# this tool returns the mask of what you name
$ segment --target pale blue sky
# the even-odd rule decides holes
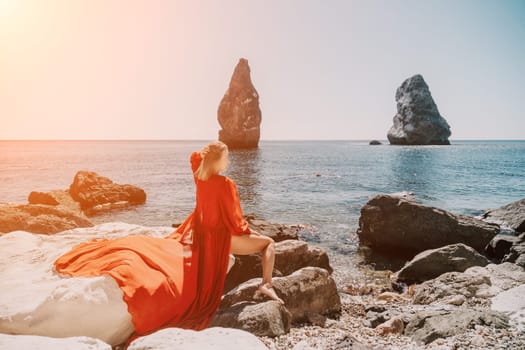
[[[262,113],[261,139],[384,139],[396,112],[395,89],[408,77],[418,73],[424,77],[441,113],[451,125],[452,139],[525,139],[525,83],[525,0],[475,1],[458,0],[310,1],[232,1],[95,1],[65,0],[31,1],[0,0],[0,139],[216,139],[219,127],[216,111],[238,59],[247,58],[252,70],[252,80],[259,93]]]

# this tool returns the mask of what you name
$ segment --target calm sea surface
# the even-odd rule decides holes
[[[223,174],[230,177],[237,183],[244,213],[255,213],[272,222],[306,225],[310,228],[303,233],[303,238],[326,247],[335,255],[353,256],[357,249],[356,233],[360,209],[373,195],[411,190],[418,201],[459,213],[478,215],[485,209],[500,206],[525,197],[525,141],[451,141],[451,146],[392,146],[383,140],[384,145],[370,146],[367,141],[261,141],[259,150],[230,151],[230,168]],[[114,212],[93,218],[93,222],[119,221],[149,226],[169,226],[173,223],[182,221],[194,209],[195,191],[189,160],[191,152],[199,149],[210,141],[0,141],[0,202],[26,203],[29,192],[68,188],[77,170],[91,170],[108,177],[117,183],[138,185],[148,193],[146,204],[127,210]]]

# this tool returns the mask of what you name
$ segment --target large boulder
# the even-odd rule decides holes
[[[131,342],[127,350],[186,350],[190,349],[209,350],[223,350],[238,349],[265,350],[269,349],[254,335],[242,330],[232,328],[212,327],[199,331],[177,328],[168,328],[162,329],[154,333],[136,339]]]
[[[472,248],[461,243],[458,243],[422,252],[415,256],[411,261],[407,262],[403,268],[397,272],[397,280],[407,283],[420,283],[434,278],[444,273],[454,271],[462,272],[473,266],[487,266],[490,262],[488,259],[477,252]]]
[[[58,205],[54,206],[41,204],[0,204],[0,234],[19,230],[24,231],[42,234],[54,234],[62,231],[80,227],[90,227],[94,225],[84,215],[70,211],[68,208]]]
[[[79,202],[83,211],[89,215],[101,211],[117,208],[123,208],[132,205],[143,204],[146,200],[146,194],[144,190],[136,186],[127,184],[117,184],[108,178],[91,171],[78,171],[74,178],[73,182],[69,187],[69,191],[73,199]]]
[[[61,275],[54,270],[53,262],[77,244],[94,239],[110,239],[139,234],[162,238],[172,233],[172,227],[147,227],[116,222],[118,223],[106,223],[86,228],[78,228],[51,235],[42,235],[21,231],[11,232],[0,236],[0,269],[2,278],[0,292],[0,333],[23,335],[37,335],[51,337],[64,337],[87,336],[100,339],[111,345],[122,344],[133,332],[134,328],[121,290],[115,280],[108,275],[89,277],[73,277]]]
[[[487,245],[495,235],[499,233],[499,225],[491,224],[467,215],[456,214],[434,207],[421,204],[412,200],[392,195],[377,195],[361,208],[361,212],[357,234],[362,244],[389,255],[411,258],[416,254],[423,251],[457,243],[463,243],[482,253]]]
[[[507,262],[500,264],[490,264],[484,267],[478,266],[474,266],[469,268],[463,272],[451,272],[445,273],[434,279],[426,281],[414,287],[413,304],[449,304],[460,305],[464,304],[473,305],[490,305],[490,299],[504,291],[515,287],[525,283],[525,270],[519,266]]]
[[[233,305],[229,308],[219,310],[209,326],[216,326],[234,328],[245,330],[258,336],[266,336],[273,337],[283,335],[289,332],[291,323],[291,314],[286,308],[278,302],[273,300],[262,302],[240,302]]]
[[[324,268],[330,273],[334,270],[330,265],[326,249],[308,244],[306,242],[297,240],[286,240],[275,243],[275,254],[274,275],[279,276],[288,275],[295,271],[307,266],[314,266]],[[262,264],[261,253],[246,255],[235,255],[235,263],[226,278],[224,290],[228,291],[242,283],[248,280],[262,275]]]
[[[491,222],[495,222],[508,227],[518,232],[525,232],[525,198],[522,199],[495,209],[490,209],[484,212],[481,216],[484,220]]]
[[[73,349],[78,350],[109,350],[113,349],[110,345],[98,339],[84,336],[61,338],[57,338],[33,335],[18,335],[0,334],[0,349],[10,350],[8,349],[27,350],[31,349],[44,350],[69,350]]]
[[[219,140],[227,144],[230,149],[241,148],[257,148],[260,137],[261,111],[259,105],[259,96],[251,81],[250,70],[247,59],[241,58],[236,66],[230,82],[229,87],[222,99],[218,108],[218,119],[221,129],[218,136]]]
[[[451,134],[450,127],[446,120],[441,116],[429,90],[428,86],[421,75],[417,74],[405,80],[402,84],[396,91],[395,97],[397,104],[397,113],[393,118],[393,125],[388,132],[387,135],[390,144],[413,145],[428,145],[432,144],[441,145],[449,145],[450,143],[448,139]]]
[[[309,315],[313,314],[317,314],[329,316],[341,313],[341,303],[335,282],[328,271],[322,268],[316,267],[304,267],[287,276],[281,277],[274,277],[272,281],[273,286],[279,297],[283,299],[286,308],[291,312],[292,318],[292,322],[301,322],[309,319]],[[227,309],[240,302],[252,301],[259,302],[270,299],[257,290],[257,285],[261,282],[261,278],[255,278],[243,283],[230,291],[223,296],[219,309]]]
[[[509,319],[504,313],[485,309],[475,309],[459,308],[452,311],[446,310],[432,311],[425,311],[417,313],[410,319],[405,329],[404,334],[409,336],[416,341],[420,343],[427,344],[439,338],[445,338],[463,333],[477,325],[489,325],[496,328],[507,328]]]

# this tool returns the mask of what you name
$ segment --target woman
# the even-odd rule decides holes
[[[208,327],[219,305],[223,290],[230,254],[248,254],[262,252],[263,278],[258,289],[270,298],[283,303],[271,286],[274,257],[274,240],[251,229],[243,218],[236,185],[229,177],[218,174],[228,168],[228,147],[218,140],[207,145],[198,152],[193,152],[190,157],[196,188],[196,205],[194,210],[173,233],[163,238],[136,235],[113,239],[96,239],[79,244],[54,262],[56,271],[73,276],[90,276],[108,274],[114,278],[123,292],[123,298],[128,306],[135,332],[128,342],[138,337],[166,327],[175,327],[199,330]]]

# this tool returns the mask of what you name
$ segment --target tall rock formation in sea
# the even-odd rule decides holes
[[[257,148],[260,137],[261,111],[259,107],[259,96],[251,81],[250,70],[247,59],[241,57],[232,76],[228,89],[222,99],[218,108],[218,120],[222,129],[219,132],[219,140],[227,144],[230,149],[239,148]]]
[[[417,74],[405,80],[402,84],[396,91],[397,113],[393,118],[393,125],[388,132],[387,135],[390,144],[413,145],[449,145],[450,143],[448,139],[451,134],[450,127],[446,120],[441,116],[429,90],[428,86],[421,75]]]

